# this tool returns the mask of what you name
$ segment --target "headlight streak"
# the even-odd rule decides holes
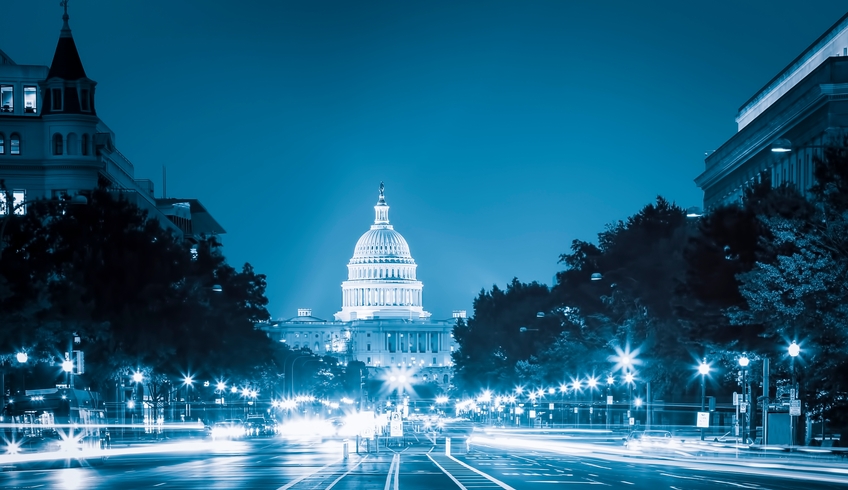
[[[518,448],[572,455],[582,455],[613,462],[676,467],[705,472],[719,472],[792,479],[836,483],[844,483],[848,468],[836,468],[825,466],[806,466],[790,463],[764,463],[742,459],[738,459],[738,450],[734,448],[712,446],[705,444],[692,444],[690,449],[695,452],[708,451],[721,453],[721,456],[701,456],[699,461],[692,461],[698,456],[675,448],[667,458],[630,450],[624,447],[604,446],[598,444],[561,441],[551,441],[547,433],[544,440],[534,437],[526,437],[516,432],[514,437],[494,437],[476,433],[468,440],[471,445],[486,446],[499,449]],[[727,458],[728,454],[734,454],[734,459]],[[674,459],[673,454],[682,459]],[[844,476],[830,476],[832,474]]]

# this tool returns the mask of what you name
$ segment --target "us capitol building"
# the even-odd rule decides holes
[[[333,355],[345,362],[357,360],[363,362],[368,368],[372,377],[379,376],[392,369],[408,371],[413,382],[435,383],[445,390],[451,385],[451,353],[459,347],[451,334],[458,318],[465,318],[465,311],[454,311],[451,320],[433,320],[430,313],[423,309],[423,283],[416,279],[416,264],[404,238],[389,222],[389,207],[385,199],[384,187],[381,182],[378,203],[374,206],[375,219],[369,230],[360,237],[355,246],[353,256],[348,263],[348,279],[342,283],[342,307],[332,322],[314,317],[310,309],[299,309],[296,317],[259,325],[271,338],[285,343],[293,350],[306,348],[319,355]]]

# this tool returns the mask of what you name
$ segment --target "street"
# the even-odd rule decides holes
[[[763,461],[699,461],[613,455],[602,453],[558,454],[553,451],[476,445],[467,454],[463,443],[452,443],[452,455],[446,455],[443,437],[435,446],[424,441],[404,447],[381,448],[380,453],[356,454],[351,445],[348,459],[344,460],[342,441],[312,441],[292,442],[277,438],[259,438],[219,443],[199,441],[188,444],[158,444],[145,448],[112,449],[104,460],[95,458],[81,462],[62,460],[49,463],[4,464],[4,472],[0,474],[0,488],[91,489],[137,489],[242,488],[275,490],[346,489],[516,489],[559,488],[563,485],[597,485],[615,488],[676,489],[754,488],[759,489],[823,489],[848,487],[848,469],[844,463],[806,465]]]

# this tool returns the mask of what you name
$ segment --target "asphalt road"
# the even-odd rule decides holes
[[[135,453],[119,455],[115,449],[107,459],[67,460],[11,465],[5,463],[5,471],[0,474],[0,488],[80,490],[85,489],[183,489],[353,490],[431,490],[546,489],[602,487],[684,490],[695,489],[823,489],[848,488],[848,473],[819,468],[815,470],[744,464],[663,460],[617,456],[611,459],[592,455],[570,455],[524,449],[477,446],[467,455],[462,444],[454,444],[452,457],[446,456],[443,441],[438,445],[418,444],[404,448],[383,449],[379,454],[352,454],[344,461],[341,443],[312,441],[296,443],[270,438],[214,444],[209,442],[171,447],[163,445],[134,449]]]

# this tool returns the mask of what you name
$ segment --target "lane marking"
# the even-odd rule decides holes
[[[400,454],[396,452],[393,456],[391,464],[388,471],[385,485],[384,490],[390,490],[391,486],[393,470],[399,465]],[[395,478],[395,483],[394,488],[397,489],[397,478]]]
[[[451,455],[445,455],[450,459],[485,478],[496,484],[502,488],[506,490],[515,490],[514,488],[503,482],[463,462],[458,460]]]
[[[164,482],[162,483],[161,483],[153,485],[153,487],[157,487],[167,484]]]
[[[433,458],[428,451],[427,456],[443,473],[444,473],[462,490],[469,490],[465,486],[460,483],[453,475],[446,470],[437,462]]]
[[[327,486],[325,490],[330,490],[341,480],[348,475],[360,465],[361,465],[364,460],[368,458],[367,454],[366,456],[360,459],[359,462],[335,480],[328,486]]]
[[[303,480],[319,472],[344,460],[344,458],[339,458],[339,459],[313,471],[313,472],[305,474],[287,484],[280,487],[276,490],[287,490]]]
[[[582,464],[598,468],[602,469],[611,470],[611,468],[591,463],[583,462],[581,462]]]
[[[624,483],[629,485],[633,485],[636,483],[633,483],[625,481],[622,480],[621,483]]]

